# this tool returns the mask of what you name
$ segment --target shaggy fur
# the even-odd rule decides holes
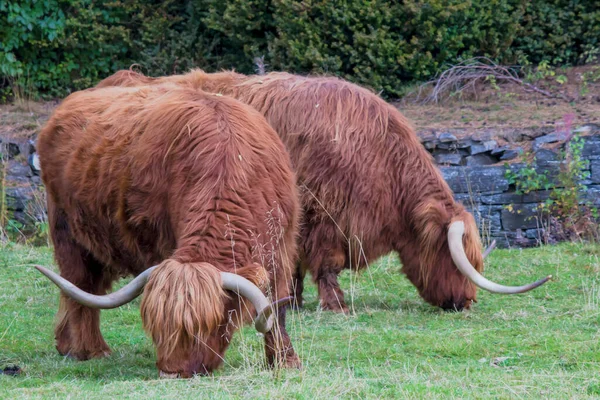
[[[118,278],[137,274],[158,263],[145,289],[141,309],[144,327],[150,334],[157,348],[157,366],[162,372],[187,377],[197,373],[209,373],[219,366],[231,338],[240,323],[250,321],[255,312],[250,302],[222,289],[219,271],[233,272],[245,277],[277,299],[289,296],[296,250],[299,203],[289,158],[278,136],[258,112],[233,99],[167,85],[158,87],[92,89],[72,94],[59,106],[39,136],[38,144],[43,180],[47,188],[50,230],[61,275],[89,293],[104,294]],[[81,360],[108,355],[110,350],[100,334],[98,310],[86,308],[62,295],[55,333],[58,352]],[[265,347],[270,365],[300,366],[283,325],[276,324],[274,329],[265,335]],[[278,322],[284,321],[285,310],[280,310]]]
[[[466,253],[474,267],[482,272],[483,264],[478,229],[472,216],[459,204],[455,202],[451,191],[435,166],[430,155],[420,143],[412,127],[399,111],[368,90],[336,78],[322,77],[311,78],[279,73],[248,77],[231,72],[208,74],[196,69],[187,74],[158,78],[149,78],[131,71],[121,71],[101,82],[100,86],[174,83],[180,86],[217,92],[231,96],[259,110],[283,140],[296,171],[304,213],[300,243],[302,259],[297,273],[296,296],[300,305],[305,270],[309,270],[318,287],[322,307],[337,311],[348,311],[336,277],[344,268],[361,269],[371,261],[393,250],[398,252],[403,265],[402,270],[427,302],[445,309],[459,310],[469,306],[476,297],[476,287],[459,272],[452,262],[447,242],[447,228],[452,221],[463,220],[466,227],[464,242]]]

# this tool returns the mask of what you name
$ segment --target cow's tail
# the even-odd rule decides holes
[[[185,352],[191,350],[205,341],[207,337],[216,332],[222,321],[224,313],[224,303],[227,296],[221,285],[220,271],[214,266],[206,262],[192,263],[181,263],[172,259],[168,259],[162,262],[151,274],[145,287],[140,309],[144,328],[151,336],[157,348],[159,358],[169,357],[175,349]]]

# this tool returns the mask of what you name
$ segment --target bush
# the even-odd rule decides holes
[[[32,80],[32,91],[49,97],[62,96],[70,91],[87,87],[116,70],[137,63],[150,75],[178,73],[195,66],[211,71],[231,67],[243,73],[254,73],[254,58],[263,56],[270,69],[337,75],[382,92],[386,96],[400,96],[405,82],[428,79],[449,65],[474,56],[486,56],[499,63],[531,63],[572,64],[592,61],[600,52],[600,3],[586,0],[485,0],[407,0],[400,2],[388,0],[269,0],[32,0],[28,2],[10,0],[0,3],[0,73],[8,85],[25,86],[27,80]]]

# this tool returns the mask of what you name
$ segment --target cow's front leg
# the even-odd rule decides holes
[[[274,368],[302,368],[302,363],[294,350],[289,336],[286,330],[286,307],[280,307],[277,313],[272,329],[264,335],[266,356],[269,367]]]
[[[79,360],[104,357],[110,355],[111,350],[104,340],[100,331],[100,311],[81,305],[61,293],[59,309],[57,314],[55,330],[56,348],[60,354]],[[87,292],[99,295],[104,294],[110,287],[110,282],[106,281],[103,271],[103,266],[77,244],[70,234],[69,227],[63,213],[55,209],[53,204],[49,202],[49,221],[55,252],[55,258],[60,270],[61,276]]]

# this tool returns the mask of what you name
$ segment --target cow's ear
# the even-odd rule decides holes
[[[247,279],[263,291],[266,290],[269,284],[269,275],[267,271],[264,267],[257,263],[253,263],[246,266],[239,268],[235,269],[233,272]]]
[[[436,259],[446,242],[446,235],[450,217],[446,207],[443,202],[431,199],[422,203],[415,209],[412,220],[412,224],[418,239],[420,252],[420,268],[423,281],[426,287],[431,270],[435,267]]]
[[[444,234],[450,221],[450,216],[443,202],[435,200],[427,200],[415,208],[412,220],[413,226],[422,245],[431,245],[438,241],[439,237]]]
[[[471,263],[479,272],[483,272],[483,264],[482,247],[480,235],[476,222],[472,214],[463,209],[456,217],[452,218],[451,222],[460,221],[464,222],[465,229],[463,237],[463,246],[468,259]]]

